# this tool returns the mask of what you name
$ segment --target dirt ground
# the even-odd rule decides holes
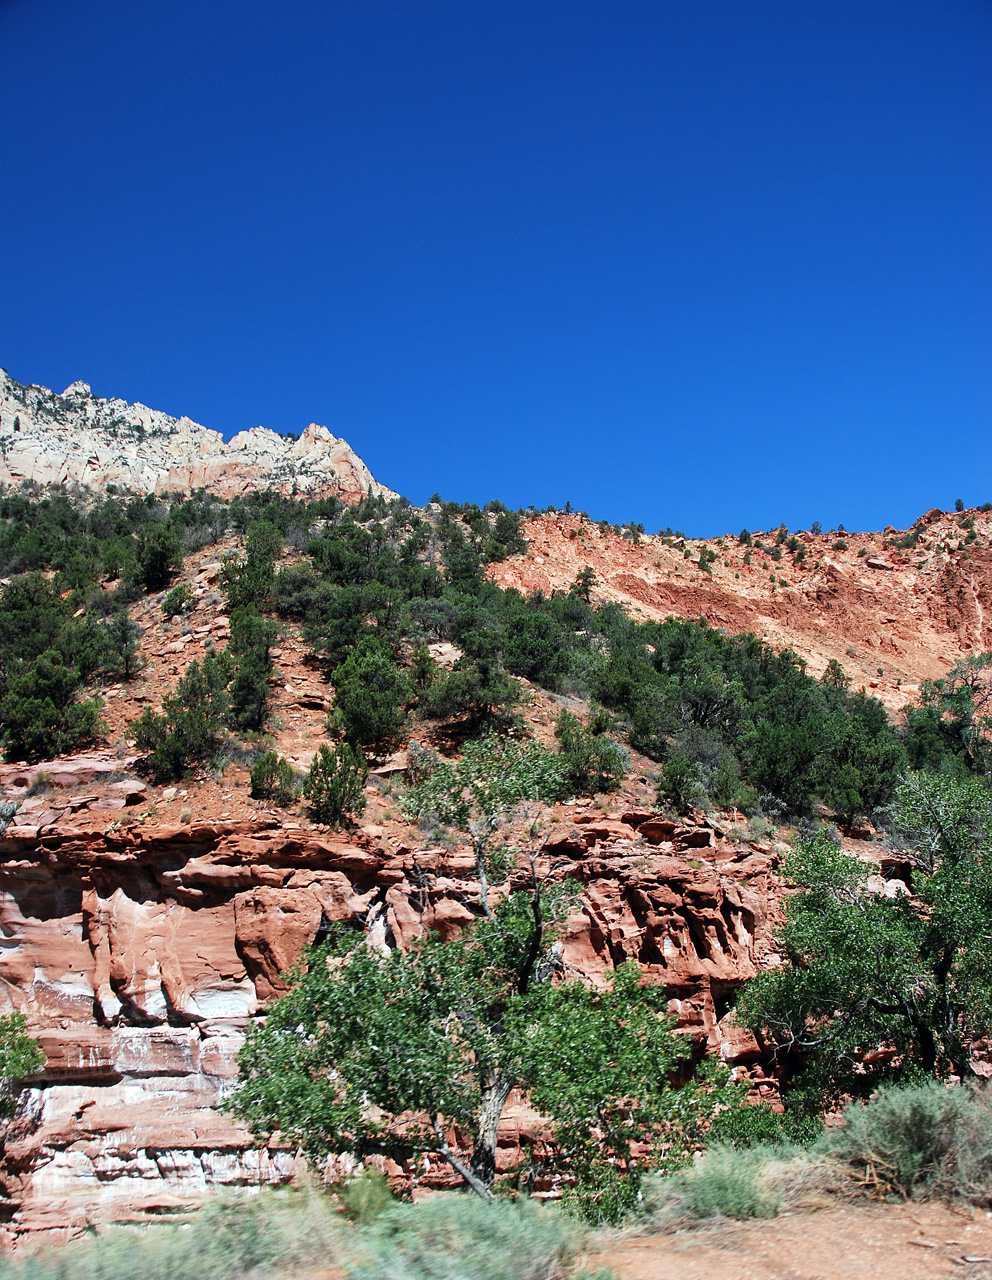
[[[784,1214],[774,1220],[720,1224],[672,1234],[621,1238],[603,1243],[586,1261],[590,1270],[606,1266],[620,1280],[939,1280],[943,1277],[957,1277],[961,1280],[992,1280],[992,1215],[984,1211],[915,1205],[859,1205]]]

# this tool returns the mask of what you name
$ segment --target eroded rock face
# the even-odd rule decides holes
[[[334,437],[326,427],[311,423],[294,442],[260,426],[241,432],[225,443],[221,435],[184,417],[178,419],[136,403],[95,397],[86,383],[76,381],[60,395],[40,386],[19,384],[0,369],[0,483],[17,486],[26,480],[41,484],[76,484],[99,490],[110,484],[146,494],[203,488],[228,499],[255,489],[268,489],[315,498],[336,495],[352,502],[368,495],[396,496],[373,478],[367,467],[344,440]]]
[[[404,945],[430,928],[452,938],[470,918],[472,860],[466,851],[398,847],[367,829],[350,837],[289,830],[272,818],[195,827],[146,825],[118,832],[65,826],[35,835],[16,829],[0,842],[0,1004],[26,1013],[47,1054],[46,1068],[31,1088],[28,1112],[8,1141],[4,1187],[12,1213],[10,1231],[71,1231],[90,1221],[135,1217],[198,1201],[209,1187],[286,1180],[295,1170],[293,1151],[253,1148],[244,1129],[213,1107],[236,1078],[235,1058],[246,1028],[285,987],[284,973],[332,920],[371,919],[373,942]],[[727,1036],[718,1021],[719,1002],[767,957],[768,855],[737,848],[708,827],[681,827],[637,813],[552,831],[539,858],[539,870],[550,878],[574,877],[582,884],[582,905],[568,922],[564,958],[594,982],[623,960],[639,960],[650,979],[666,985],[682,1029],[733,1061],[745,1062],[753,1046]],[[534,1117],[516,1102],[502,1140],[511,1146]]]

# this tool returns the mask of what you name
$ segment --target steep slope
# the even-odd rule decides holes
[[[821,676],[831,658],[840,662],[855,687],[863,684],[893,712],[910,700],[921,680],[941,676],[963,655],[992,647],[992,514],[981,510],[948,514],[935,509],[922,516],[908,532],[888,528],[882,533],[797,534],[800,555],[777,546],[774,531],[751,535],[765,546],[760,550],[740,543],[736,536],[696,541],[680,537],[642,536],[639,545],[578,515],[542,515],[525,523],[528,552],[491,567],[492,576],[500,585],[526,591],[566,590],[584,566],[591,566],[596,576],[592,599],[622,603],[636,619],[701,618],[730,632],[752,631],[777,648],[789,646],[807,661],[811,674]],[[704,547],[716,557],[704,569],[699,562]]]
[[[60,396],[41,386],[19,384],[0,369],[0,484],[72,484],[100,490],[109,484],[142,493],[189,491],[204,487],[227,499],[249,491],[269,489],[316,498],[334,495],[353,501],[368,495],[396,496],[378,483],[348,444],[317,424],[310,424],[294,442],[260,426],[240,432],[225,444],[221,435],[183,417],[175,418],[137,403],[95,397],[86,383],[74,382]]]

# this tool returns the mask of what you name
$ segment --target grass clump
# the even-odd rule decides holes
[[[457,1193],[436,1195],[417,1205],[399,1205],[382,1213],[360,1239],[356,1257],[344,1265],[348,1280],[464,1280],[564,1280],[584,1274],[579,1269],[579,1254],[586,1235],[580,1225],[554,1209],[529,1201],[487,1204],[477,1198]]]
[[[4,1259],[0,1264],[0,1280],[128,1280],[139,1275],[143,1280],[175,1280],[175,1276],[196,1276],[198,1280],[266,1280],[291,1274],[301,1268],[328,1267],[338,1256],[337,1240],[340,1220],[327,1199],[318,1195],[293,1192],[264,1192],[254,1196],[219,1198],[194,1214],[188,1224],[169,1223],[144,1227],[111,1227],[94,1237],[21,1260]]]
[[[275,1280],[326,1272],[332,1267],[347,1280],[552,1280],[594,1280],[579,1267],[579,1252],[587,1235],[581,1226],[555,1210],[530,1201],[489,1204],[460,1194],[435,1195],[420,1205],[399,1204],[391,1198],[385,1178],[366,1174],[347,1183],[342,1194],[352,1223],[336,1211],[330,1197],[311,1192],[264,1191],[256,1195],[218,1198],[185,1222],[108,1228],[99,1235],[23,1259],[0,1259],[0,1280],[175,1280],[175,1276],[196,1276],[198,1280]]]

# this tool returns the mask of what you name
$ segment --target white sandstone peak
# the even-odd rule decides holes
[[[368,495],[394,497],[393,492],[378,483],[348,444],[318,424],[310,424],[294,442],[261,425],[241,431],[225,444],[221,434],[184,417],[178,419],[138,403],[95,397],[87,383],[76,380],[59,397],[46,387],[20,384],[0,369],[0,484],[76,484],[100,491],[113,484],[122,489],[141,493],[183,491],[204,487],[225,498],[262,488],[314,497],[335,495],[354,502]]]

